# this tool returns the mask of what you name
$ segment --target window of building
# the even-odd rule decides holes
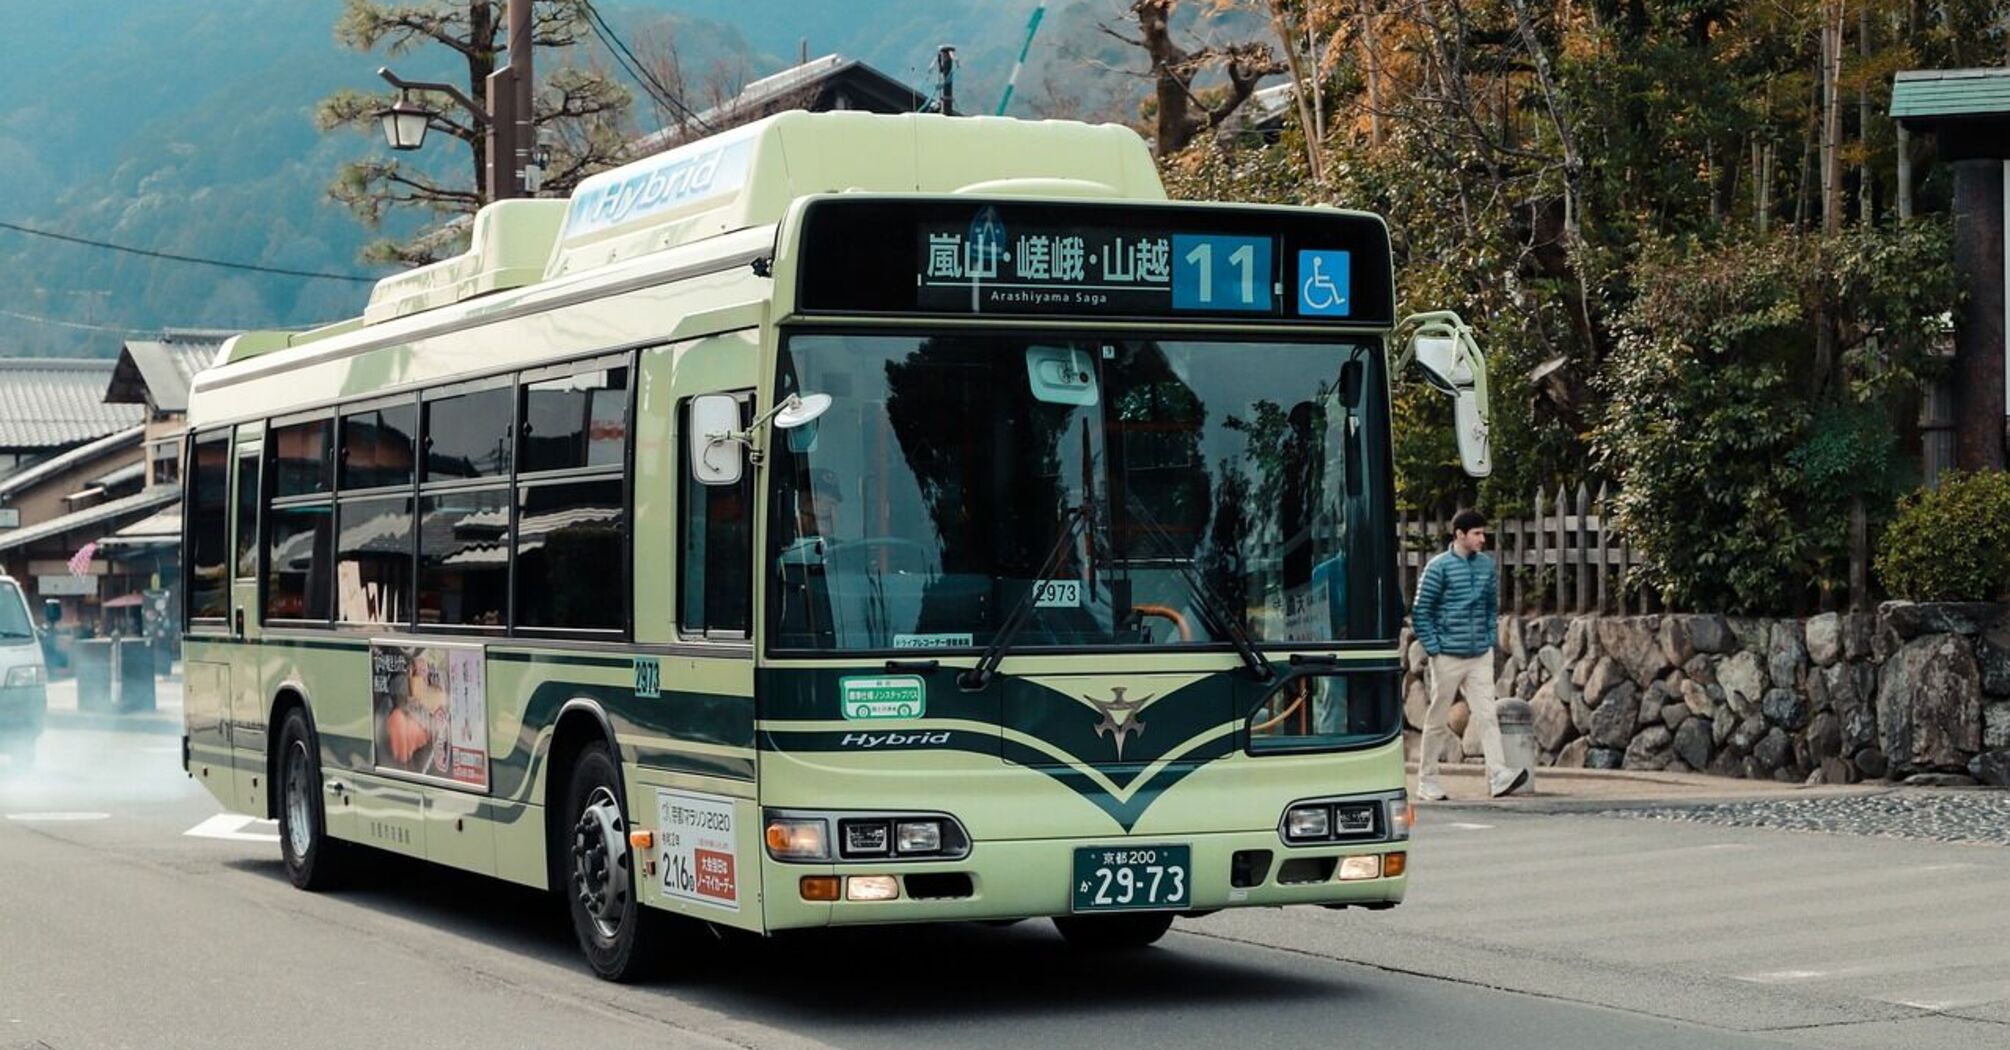
[[[711,486],[700,484],[687,469],[679,471],[683,479],[680,503],[682,518],[678,575],[680,583],[680,629],[684,634],[750,637],[751,624],[754,470],[744,470],[738,484]],[[686,446],[680,451],[679,464],[689,463],[690,428],[683,425]],[[750,399],[742,397],[742,426],[751,422]],[[688,420],[689,401],[681,407]]]
[[[151,443],[148,454],[151,464],[151,473],[150,484],[176,484],[180,482],[180,441],[176,439],[165,439]]]
[[[230,436],[227,431],[199,436],[193,440],[185,499],[188,548],[183,559],[186,609],[189,622],[224,619],[227,615],[230,547],[227,532],[230,516],[229,484],[230,456]]]

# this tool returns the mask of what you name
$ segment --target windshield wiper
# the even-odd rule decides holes
[[[1268,660],[1255,646],[1239,622],[1220,606],[1219,600],[1193,570],[1191,559],[1183,557],[1172,546],[1167,532],[1160,526],[1140,500],[1126,488],[1126,506],[1143,527],[1146,535],[1157,543],[1161,554],[1173,563],[1204,618],[1220,633],[1226,634],[1237,653],[1257,682],[1266,682],[1275,677],[1274,669]]]
[[[1093,514],[1093,499],[1087,499],[1069,510],[1069,522],[1045,557],[1028,590],[1014,607],[974,666],[958,678],[959,686],[966,691],[980,691],[987,687],[1016,635],[1030,619],[1036,595],[1040,592],[1042,583],[1052,577],[1064,556]]]

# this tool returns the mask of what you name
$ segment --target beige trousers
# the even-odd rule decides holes
[[[1492,653],[1472,657],[1434,656],[1429,659],[1427,685],[1431,699],[1425,713],[1419,766],[1420,778],[1435,778],[1439,765],[1438,756],[1448,745],[1456,746],[1458,741],[1449,729],[1448,718],[1456,697],[1462,692],[1468,704],[1472,721],[1478,724],[1482,749],[1488,774],[1492,776],[1506,766],[1497,715]]]

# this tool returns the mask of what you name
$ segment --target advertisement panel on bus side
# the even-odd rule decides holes
[[[484,654],[481,646],[413,645],[371,643],[370,684],[373,706],[374,765],[378,770],[439,780],[463,787],[487,790],[489,773],[486,740],[486,700]]]

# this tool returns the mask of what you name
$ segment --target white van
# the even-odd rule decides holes
[[[47,676],[43,653],[28,603],[20,586],[10,577],[0,574],[0,755],[11,757],[13,766],[26,766],[32,762],[47,706],[45,685]]]

